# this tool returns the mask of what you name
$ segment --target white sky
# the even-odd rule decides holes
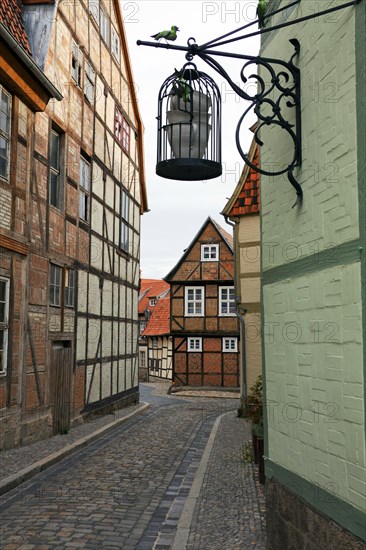
[[[174,267],[209,214],[224,227],[231,230],[220,213],[231,195],[240,176],[244,163],[237,150],[235,139],[236,124],[248,104],[233,93],[227,82],[200,59],[193,59],[199,69],[213,77],[221,92],[222,102],[223,173],[221,177],[203,182],[172,181],[157,176],[155,172],[156,159],[157,109],[157,100],[160,87],[165,79],[186,63],[185,53],[136,45],[137,40],[152,41],[151,35],[176,25],[180,28],[177,40],[172,44],[186,46],[188,38],[193,36],[199,45],[242,26],[255,18],[257,0],[233,1],[222,2],[193,0],[178,1],[170,0],[157,1],[151,0],[122,0],[122,6],[134,77],[141,114],[145,129],[144,139],[146,179],[150,212],[142,215],[141,266],[143,278],[162,278]],[[257,55],[259,48],[259,38],[255,37],[218,48],[224,51]],[[224,67],[234,82],[240,84],[240,70],[243,64],[226,58],[216,58]],[[248,116],[242,127],[249,129],[242,134],[243,151],[248,151],[252,137],[249,127],[255,122],[255,116]],[[250,30],[257,30],[254,25]]]

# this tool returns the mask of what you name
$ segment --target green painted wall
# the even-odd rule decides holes
[[[297,475],[305,481],[337,497],[337,501],[360,510],[364,509],[366,485],[365,450],[364,343],[362,288],[365,284],[364,255],[365,212],[358,200],[365,202],[364,172],[360,173],[359,142],[365,134],[356,117],[364,116],[364,99],[356,73],[366,62],[366,50],[356,52],[355,41],[365,30],[355,17],[364,18],[365,4],[363,0],[359,5],[283,29],[268,37],[263,43],[262,56],[289,60],[293,52],[289,39],[295,37],[300,41],[301,49],[297,64],[301,71],[302,85],[301,93],[302,109],[303,164],[297,175],[304,192],[303,206],[292,209],[295,198],[294,190],[284,175],[273,178],[261,177],[261,211],[263,322],[264,369],[267,406],[267,461]],[[278,166],[289,158],[289,140],[270,131],[260,134],[265,144],[261,151],[261,166]],[[289,14],[289,20],[320,9],[318,2],[304,1]],[[261,76],[268,81],[266,70],[261,70]],[[320,501],[317,507],[327,514]],[[276,24],[282,16],[278,16],[270,24]],[[337,0],[333,5],[345,3]]]

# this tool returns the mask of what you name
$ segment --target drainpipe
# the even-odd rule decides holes
[[[241,313],[240,309],[236,303],[236,314],[240,322],[241,326],[241,353],[242,381],[240,389],[240,405],[242,409],[244,407],[247,395],[246,365],[246,332],[245,321],[244,317],[242,313],[245,314],[247,310],[243,307]],[[234,238],[234,285],[235,295],[238,296],[237,289],[237,266],[236,261],[237,255],[236,250],[237,246],[237,242]],[[225,222],[236,230],[236,224],[228,220],[228,216],[224,215]]]

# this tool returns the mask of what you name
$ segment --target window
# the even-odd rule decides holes
[[[5,179],[9,179],[10,150],[11,117],[11,112],[12,98],[0,85],[0,176]]]
[[[79,217],[85,221],[89,221],[90,213],[90,193],[91,171],[91,167],[89,162],[87,162],[81,155],[80,160],[80,176],[79,199]]]
[[[100,4],[99,0],[89,0],[89,10],[91,14],[97,23],[99,23],[99,8],[100,10],[99,4]]]
[[[157,302],[157,299],[155,298],[151,298],[149,301],[149,305],[151,306],[155,306]]]
[[[140,368],[146,368],[146,352],[142,351],[140,353]]]
[[[75,270],[73,269],[66,268],[65,273],[65,306],[68,307],[74,307],[74,301],[75,279]]]
[[[130,198],[124,190],[121,190],[121,204],[120,237],[120,248],[124,251],[128,253],[129,251],[129,229],[128,225],[129,221],[129,214]]]
[[[50,266],[50,304],[56,306],[60,306],[61,302],[61,294],[60,290],[61,288],[62,272],[62,268],[56,265],[52,264]]]
[[[154,337],[152,340],[152,347],[153,349],[157,349],[158,347],[158,342],[157,338]]]
[[[202,350],[202,339],[200,336],[199,338],[193,337],[189,337],[187,340],[187,348],[188,352],[201,352]]]
[[[223,338],[223,352],[237,352],[237,338],[235,337],[233,338]]]
[[[114,27],[112,25],[112,36],[111,49],[112,53],[118,62],[119,60],[120,62],[120,39],[118,34]]]
[[[120,110],[116,106],[115,121],[115,137],[118,142],[127,153],[129,153],[130,145],[130,126],[123,116]]]
[[[185,316],[204,316],[204,287],[185,287]]]
[[[82,74],[83,60],[83,56],[82,52],[76,42],[73,39],[72,44],[72,78],[75,82],[81,89],[82,86]]]
[[[61,210],[63,201],[63,190],[61,178],[61,164],[60,160],[61,146],[61,135],[53,129],[51,132],[50,159],[50,182],[49,201],[51,205]]]
[[[220,315],[229,315],[227,316],[235,315],[236,309],[235,296],[235,292],[234,287],[220,287],[220,291],[219,300],[220,300],[219,309]]]
[[[110,32],[109,20],[105,12],[101,7],[100,10],[100,30],[101,36],[106,44],[109,46]]]
[[[92,66],[89,61],[85,61],[85,74],[84,89],[84,93],[85,97],[89,100],[90,103],[93,103],[94,99],[95,89],[95,72]]]
[[[122,128],[122,147],[125,151],[129,153],[130,143],[130,127],[128,123],[125,119],[123,119]]]
[[[8,338],[9,322],[8,318],[9,314],[9,280],[4,278],[0,278],[0,375],[4,375],[6,373],[7,365],[7,352]]]
[[[218,261],[219,259],[219,247],[218,243],[213,245],[201,245],[201,261]]]

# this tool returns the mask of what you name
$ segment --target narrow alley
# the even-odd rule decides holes
[[[167,383],[141,384],[141,400],[150,403],[149,407],[132,416],[92,442],[1,497],[0,506],[2,519],[1,546],[4,550],[19,549],[23,550],[61,548],[119,548],[124,550],[183,549],[265,549],[264,495],[254,465],[244,461],[243,453],[250,434],[247,422],[237,416],[238,399],[229,398],[184,397],[166,394]],[[42,442],[37,444],[4,452],[1,460],[12,465],[14,476],[14,459],[19,467],[31,457],[34,462],[37,451],[43,459],[42,448],[52,448],[52,442]],[[69,438],[71,433],[57,438]],[[93,422],[87,428],[93,430]]]

